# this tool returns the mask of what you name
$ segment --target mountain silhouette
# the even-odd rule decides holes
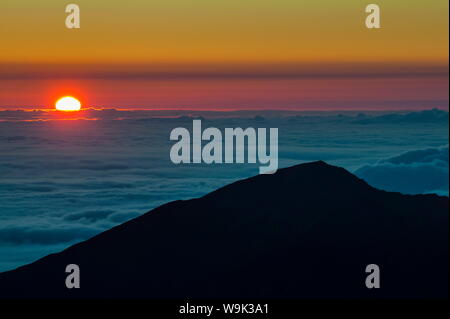
[[[273,175],[260,175],[233,183],[196,199],[171,202],[58,253],[47,256],[31,264],[0,274],[0,297],[122,297],[179,298],[250,297],[254,298],[347,297],[367,298],[374,297],[448,297],[448,198],[435,195],[407,195],[377,190],[344,169],[318,161],[281,169]],[[65,284],[67,264],[77,264],[80,268],[81,289],[67,289]],[[374,263],[380,267],[380,289],[368,289],[365,283],[367,275],[365,267]]]

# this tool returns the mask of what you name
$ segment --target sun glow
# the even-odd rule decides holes
[[[56,102],[55,107],[57,110],[62,111],[79,111],[81,108],[81,104],[77,99],[70,96],[66,96],[61,98]]]

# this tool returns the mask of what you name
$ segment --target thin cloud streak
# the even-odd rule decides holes
[[[330,78],[382,78],[386,77],[395,78],[447,77],[448,77],[448,64],[431,63],[427,64],[421,63],[360,63],[270,63],[262,64],[258,63],[208,64],[107,64],[0,64],[0,79],[18,80],[23,79],[86,79],[109,80],[166,80],[189,79],[244,79],[309,78],[313,79]]]

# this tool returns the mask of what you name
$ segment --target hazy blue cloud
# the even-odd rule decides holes
[[[432,193],[443,194],[448,196],[449,184],[449,174],[448,147],[432,148],[421,150],[416,150],[407,152],[395,157],[384,159],[373,165],[366,165],[354,172],[373,186],[381,189],[400,192],[409,194]]]
[[[92,236],[102,230],[94,227],[85,227],[69,226],[67,225],[63,227],[42,227],[31,225],[26,225],[22,226],[16,225],[17,226],[12,226],[0,228],[0,242],[22,244],[26,243],[33,244],[54,244],[67,242],[84,239]]]
[[[140,215],[140,213],[134,212],[120,212],[112,214],[111,214],[108,219],[115,223],[121,223],[133,218],[134,218]]]
[[[64,216],[64,219],[68,221],[82,221],[95,222],[106,218],[115,212],[112,210],[86,210],[88,211],[84,211],[76,213],[68,214]]]

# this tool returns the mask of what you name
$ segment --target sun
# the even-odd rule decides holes
[[[55,107],[57,110],[62,111],[79,111],[81,108],[81,103],[75,98],[70,96],[66,96],[61,98],[56,102]]]

